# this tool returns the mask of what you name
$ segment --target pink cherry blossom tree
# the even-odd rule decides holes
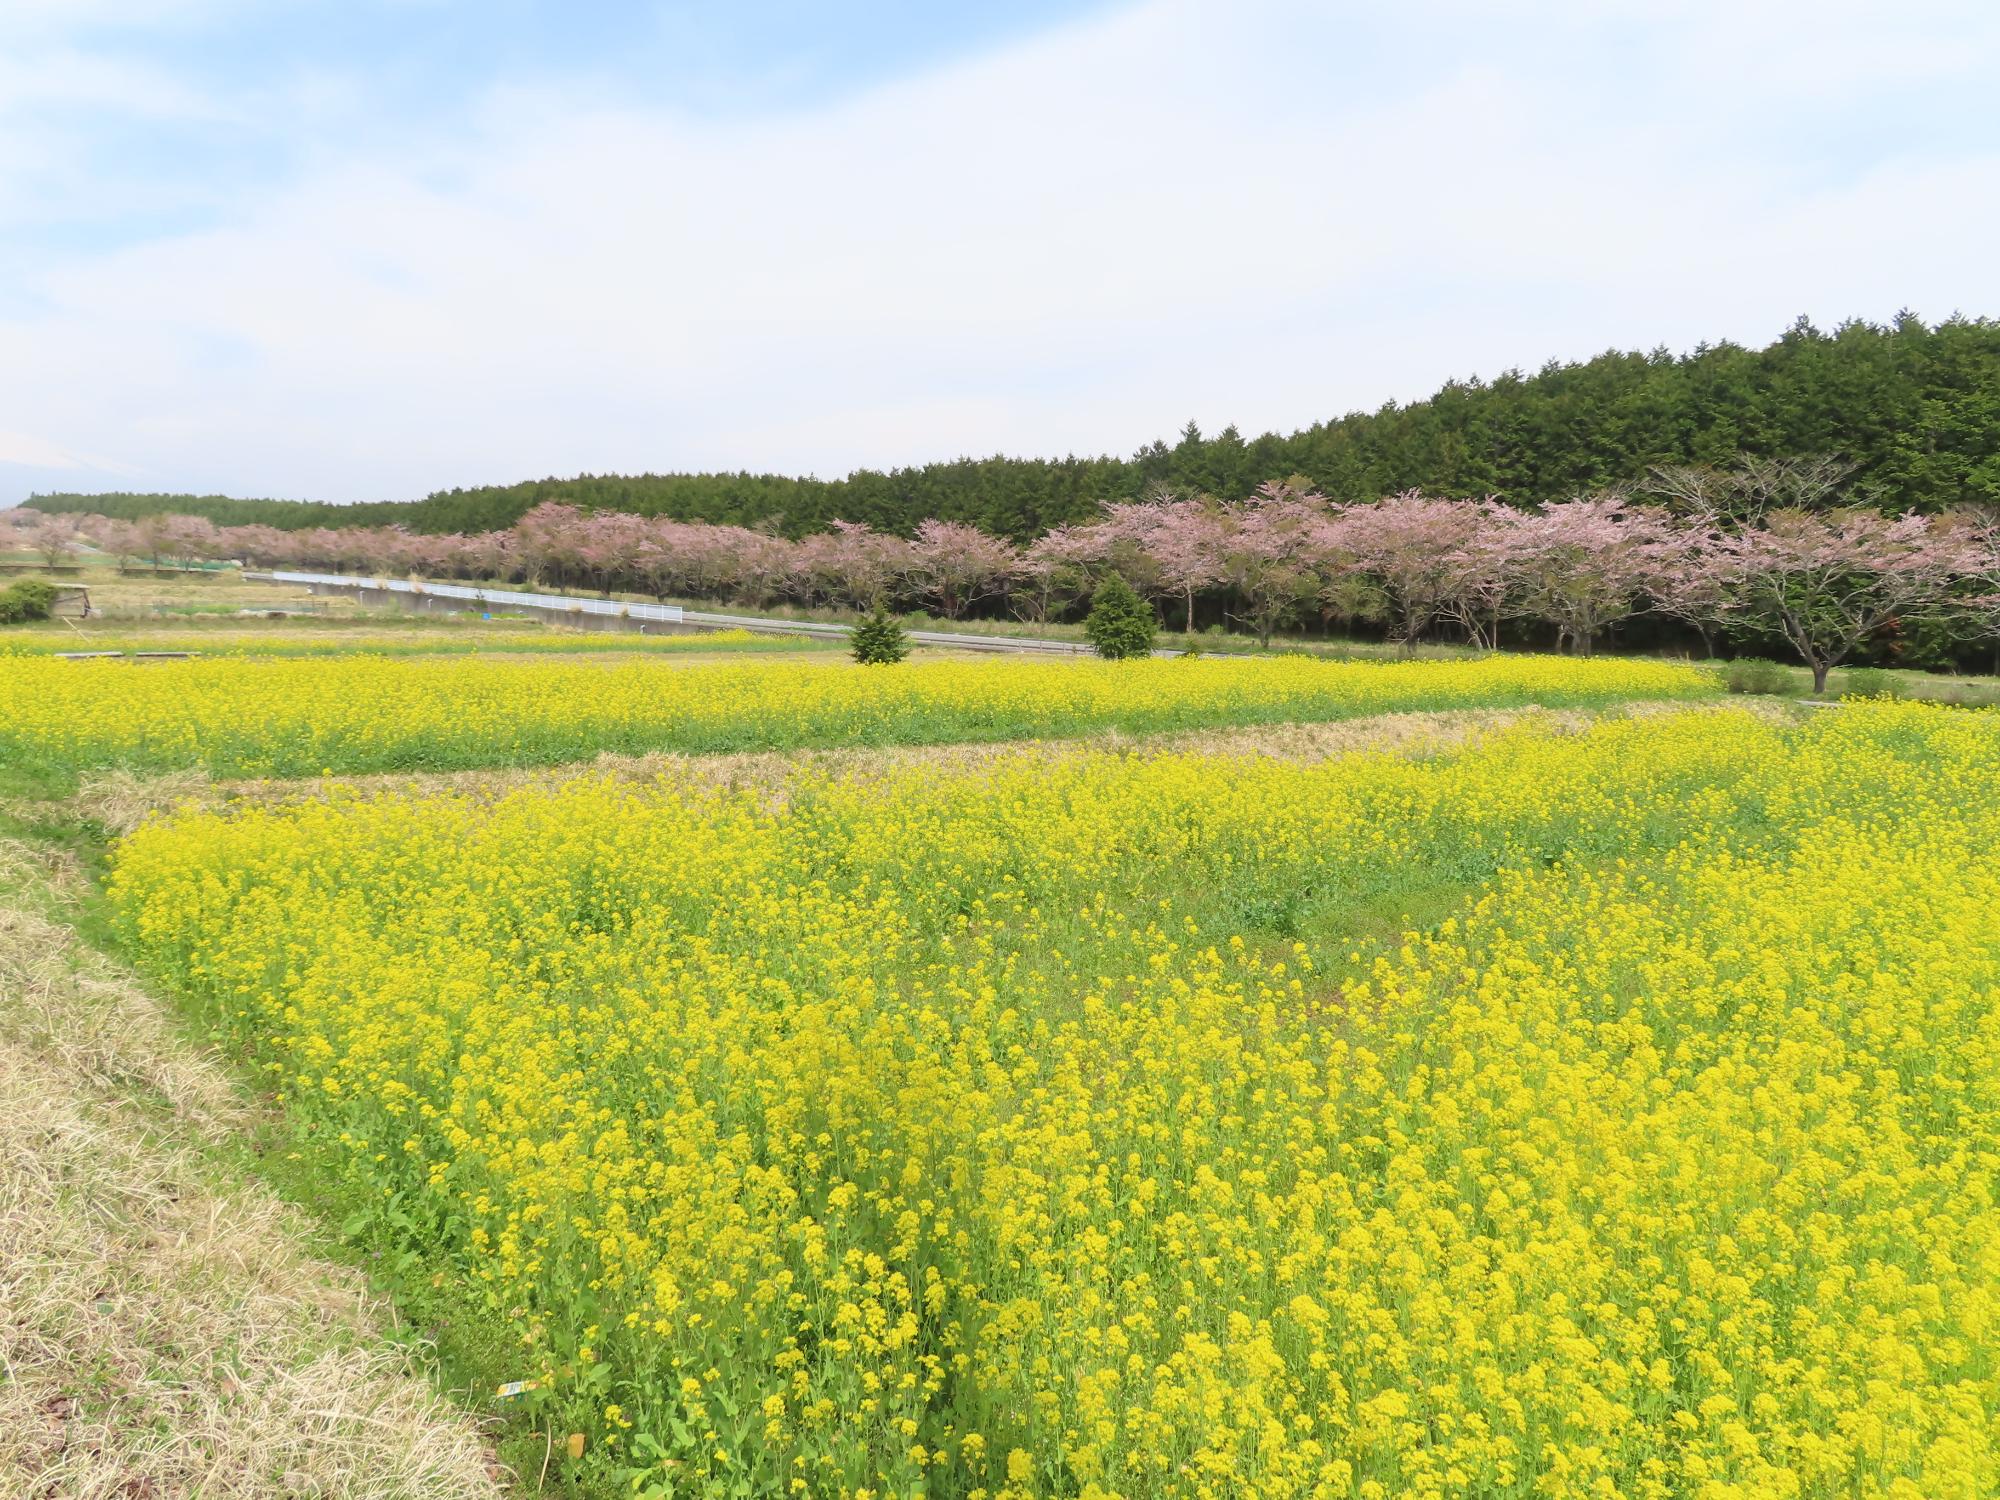
[[[1590,655],[1601,633],[1639,609],[1655,576],[1657,551],[1670,532],[1663,512],[1633,505],[1618,494],[1600,494],[1546,504],[1518,518],[1509,533],[1514,613],[1555,626],[1559,649]]]
[[[220,529],[205,517],[170,514],[158,518],[156,547],[180,566],[191,567],[195,562],[225,555],[228,550]]]
[[[1128,547],[1144,565],[1131,571],[1141,574],[1146,591],[1159,598],[1172,598],[1182,606],[1185,632],[1193,633],[1195,598],[1200,591],[1224,581],[1224,544],[1228,529],[1224,507],[1208,495],[1178,497],[1162,489],[1145,501],[1108,504],[1101,527],[1105,544],[1113,549]]]
[[[1311,570],[1317,584],[1313,601],[1320,629],[1329,630],[1334,624],[1351,625],[1357,622],[1377,622],[1384,618],[1388,606],[1382,589],[1355,553],[1337,510],[1330,510],[1316,522],[1311,539]]]
[[[449,578],[462,572],[462,557],[467,539],[463,535],[418,533],[410,536],[406,546],[409,570],[421,578]]]
[[[1994,644],[1994,671],[2000,674],[2000,501],[1969,504],[1947,514],[1941,521],[1965,560],[1968,586],[1961,602],[1968,616],[1970,630],[1978,637],[1990,638]]]
[[[679,523],[661,518],[652,518],[648,523],[634,559],[639,587],[660,600],[688,593]]]
[[[1975,581],[1980,562],[1977,548],[1963,534],[1914,514],[1892,517],[1857,507],[1820,512],[1790,509],[1772,512],[1757,524],[1719,536],[1715,553],[1729,611],[1782,635],[1812,671],[1814,693],[1824,694],[1829,672],[1890,622],[1926,619],[1963,629],[1970,621],[1966,611],[1955,607]]]
[[[823,606],[838,597],[839,591],[835,566],[837,539],[832,531],[810,534],[797,540],[790,549],[785,573],[780,582],[780,592],[786,598],[808,607]]]
[[[517,539],[514,532],[494,530],[476,534],[462,538],[458,564],[460,576],[475,580],[512,581],[517,577],[520,567]]]
[[[1463,502],[1470,515],[1458,524],[1465,527],[1455,549],[1447,557],[1443,616],[1457,623],[1475,649],[1498,650],[1502,620],[1508,614],[1520,584],[1523,513],[1490,497],[1474,502]]]
[[[1715,656],[1715,637],[1728,623],[1732,598],[1724,578],[1725,561],[1719,552],[1722,534],[1711,516],[1692,516],[1685,519],[1670,518],[1657,539],[1650,545],[1645,590],[1651,611],[1689,626],[1699,634],[1704,657]]]
[[[705,544],[717,562],[717,594],[722,597],[735,596],[747,604],[761,607],[782,596],[783,582],[790,571],[791,543],[781,536],[734,526],[703,529],[720,533]]]
[[[1325,497],[1295,481],[1271,481],[1260,487],[1243,503],[1225,510],[1219,552],[1221,575],[1241,601],[1240,619],[1266,647],[1277,629],[1320,591],[1319,561],[1329,512]]]
[[[383,527],[379,528],[336,528],[327,532],[333,561],[338,571],[352,571],[371,576],[388,576],[407,570],[401,566],[400,528]]]
[[[302,559],[317,568],[331,568],[337,572],[347,572],[351,563],[352,544],[340,528],[314,528],[302,534],[302,543],[305,550]]]
[[[1392,637],[1409,650],[1440,620],[1459,610],[1474,577],[1484,576],[1490,562],[1477,553],[1482,522],[1481,507],[1464,502],[1429,497],[1414,489],[1372,503],[1347,506],[1335,516],[1327,541],[1374,580],[1386,605]]]
[[[1092,591],[1092,581],[1097,571],[1108,563],[1109,536],[1098,525],[1063,525],[1046,532],[1023,549],[1008,599],[1017,617],[1039,624],[1072,608]]]
[[[583,516],[574,526],[569,544],[581,580],[596,588],[606,598],[617,588],[638,581],[641,553],[650,536],[644,518],[628,512],[600,511]]]
[[[37,514],[27,527],[26,536],[29,546],[41,556],[45,565],[52,570],[71,562],[77,554],[81,535],[77,520],[68,514]]]
[[[11,552],[19,550],[30,550],[27,540],[27,529],[40,513],[23,507],[0,510],[0,552]]]
[[[550,500],[532,507],[514,525],[517,554],[528,581],[537,585],[548,583],[561,587],[580,570],[581,563],[576,546],[584,513],[577,507]]]
[[[828,598],[833,601],[867,612],[886,605],[915,564],[912,545],[904,539],[876,531],[862,524],[835,521],[829,531],[810,541],[825,541],[823,569],[828,579]]]
[[[400,525],[376,528],[354,528],[349,534],[352,540],[362,551],[356,562],[372,574],[392,577],[410,574],[415,571],[414,552],[415,537]]]
[[[112,557],[120,568],[126,567],[144,552],[138,528],[133,522],[113,517],[85,518],[83,525],[86,532],[99,549]]]
[[[282,565],[295,557],[297,533],[287,532],[274,527],[254,524],[223,529],[221,543],[227,555],[237,557],[253,565],[266,567]]]
[[[663,524],[660,530],[677,560],[680,591],[692,597],[718,599],[726,597],[737,576],[737,528],[670,521]]]
[[[948,619],[960,619],[971,606],[1003,593],[1019,559],[1012,544],[971,525],[932,519],[919,523],[908,551],[908,579],[914,591],[931,603]]]

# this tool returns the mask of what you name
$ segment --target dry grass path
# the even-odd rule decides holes
[[[225,1069],[182,1038],[172,1017],[123,970],[84,943],[69,924],[85,894],[83,877],[65,854],[0,840],[0,1225],[0,1496],[55,1500],[177,1500],[181,1497],[453,1497],[499,1496],[506,1488],[474,1421],[439,1398],[411,1357],[381,1334],[385,1316],[355,1274],[315,1258],[297,1216],[257,1182],[229,1169],[255,1122]]]
[[[1365,751],[1419,756],[1453,749],[1517,725],[1533,724],[1559,732],[1578,732],[1606,718],[1685,712],[1703,705],[1674,700],[1641,700],[1600,708],[1513,708],[1394,713],[1327,722],[1276,724],[1137,735],[1113,732],[1050,739],[708,754],[600,755],[590,761],[557,766],[423,774],[391,773],[327,778],[215,780],[196,770],[148,776],[122,771],[88,774],[67,809],[117,835],[128,832],[147,816],[187,804],[210,809],[232,803],[288,801],[323,794],[336,783],[344,794],[442,793],[496,797],[526,786],[543,786],[588,774],[635,782],[663,777],[699,781],[727,790],[752,789],[778,795],[801,772],[859,778],[925,766],[948,772],[1026,756],[1061,757],[1106,749],[1134,754],[1196,753],[1220,756],[1269,756],[1308,763]],[[1731,698],[1731,708],[1789,717],[1798,707],[1784,700]]]

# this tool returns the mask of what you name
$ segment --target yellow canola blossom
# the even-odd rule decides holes
[[[639,658],[599,662],[352,656],[332,660],[198,659],[145,663],[0,656],[0,756],[62,773],[111,764],[143,769],[201,766],[220,776],[286,776],[564,762],[601,752],[698,751],[1007,739],[1118,727],[1137,732],[1228,724],[1335,719],[1380,712],[1526,704],[1591,705],[1643,698],[1693,698],[1717,692],[1712,674],[1685,665],[1633,660],[1500,657],[1458,662],[1334,663],[1299,658],[1156,660],[1121,663],[1032,660],[944,661],[872,669],[844,663],[750,662],[678,667]]]
[[[96,651],[205,653],[220,656],[319,656],[358,653],[390,656],[471,653],[573,654],[632,653],[696,654],[747,649],[797,651],[829,644],[809,639],[734,628],[686,634],[591,633],[510,622],[493,624],[440,620],[249,628],[227,618],[212,627],[172,630],[144,626],[99,628],[87,630],[43,628],[0,634],[0,663],[7,657]]]
[[[340,799],[149,824],[122,846],[110,890],[135,950],[254,1047],[297,1120],[341,1141],[352,1184],[381,1205],[369,1234],[455,1265],[516,1330],[538,1392],[676,1493],[1162,1496],[1941,1497],[1993,1495],[2000,1451],[2000,717],[1880,702],[1785,727],[1727,708],[1608,723],[1578,737],[1521,729],[1427,762],[1365,756],[1320,765],[1107,753],[845,784],[805,779],[780,799],[586,778],[501,799]]]

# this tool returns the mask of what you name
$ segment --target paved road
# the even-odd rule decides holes
[[[909,630],[906,635],[917,644],[963,650],[1046,656],[1091,656],[1088,643],[1046,637],[963,633],[952,631]],[[680,611],[678,622],[704,629],[745,629],[767,634],[783,634],[822,639],[843,639],[853,630],[847,624],[689,610]],[[451,609],[458,602],[450,595],[430,592],[434,585],[413,585],[409,580],[375,580],[345,576],[291,572],[265,573],[245,571],[246,580],[304,583],[313,588],[360,592],[365,588],[420,596]],[[554,613],[579,612],[574,622],[588,629],[588,619],[613,613],[618,604],[605,599],[509,591],[500,602]],[[1185,654],[1177,650],[1155,649],[1153,656],[1167,658]],[[456,595],[470,592],[465,585],[448,586]]]
[[[946,631],[906,630],[909,639],[920,644],[968,650],[1024,654],[1089,655],[1092,649],[1085,643],[1053,638],[1004,635],[984,635]],[[821,638],[842,638],[849,634],[852,627],[838,623],[790,620],[759,616],[723,614],[690,610],[683,615],[686,622],[706,627],[749,629],[764,633],[796,634]],[[1155,656],[1177,656],[1180,652],[1161,650]]]

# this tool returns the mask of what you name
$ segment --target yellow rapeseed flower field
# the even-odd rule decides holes
[[[681,667],[640,659],[598,662],[347,656],[331,660],[201,659],[144,663],[0,655],[0,755],[55,774],[114,764],[142,770],[201,766],[221,776],[283,776],[558,763],[608,751],[763,749],[832,744],[918,743],[1063,735],[1112,726],[1137,731],[1284,720],[1323,720],[1396,710],[1514,705],[1590,705],[1639,698],[1689,698],[1718,692],[1709,672],[1661,662],[1498,657],[1460,662],[1332,663],[1303,659],[1141,661],[942,661],[875,670],[846,663],[734,663]]]
[[[109,890],[133,950],[248,1045],[299,1122],[336,1139],[372,1244],[411,1250],[479,1287],[550,1420],[584,1426],[602,1478],[640,1494],[1086,1496],[1896,1497],[1959,1500],[1996,1493],[2000,1430],[2000,717],[1869,703],[1790,726],[1716,706],[1562,735],[1515,729],[1451,756],[1287,763],[1097,752],[841,783],[806,777],[778,797],[588,777],[483,803],[470,797],[340,797],[150,823],[121,846]],[[983,696],[949,669],[917,676],[706,677],[758,724],[814,722],[849,681],[881,694],[841,724],[876,731],[924,691],[1005,723],[1031,682],[1071,716],[1188,673],[1245,712],[1302,689],[1318,666],[1168,663],[1126,681],[1064,668],[1001,670]],[[680,675],[645,679],[683,716],[704,712]],[[628,678],[590,678],[627,714],[639,700]],[[1395,934],[1406,910],[1428,912],[1425,936]]]
[[[210,625],[170,629],[157,626],[95,625],[85,629],[45,627],[0,633],[0,662],[10,655],[48,655],[93,651],[202,653],[223,656],[446,655],[484,653],[550,655],[591,655],[609,653],[700,655],[708,652],[783,651],[838,648],[839,643],[735,628],[685,634],[590,633],[511,622],[491,624],[431,619],[296,624],[246,628],[240,620],[222,615]]]

